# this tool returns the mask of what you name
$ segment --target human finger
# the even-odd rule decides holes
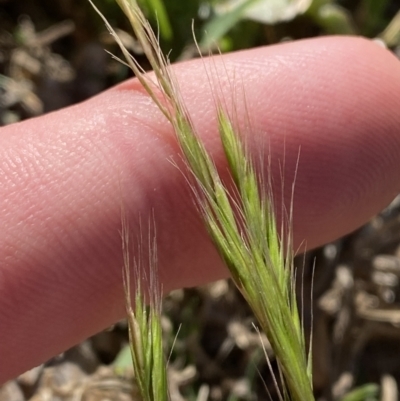
[[[0,136],[0,205],[3,227],[0,237],[0,356],[0,382],[11,377],[78,342],[121,318],[124,312],[121,274],[122,258],[120,235],[122,205],[126,208],[133,241],[140,236],[140,219],[144,224],[153,215],[157,232],[159,273],[166,292],[174,288],[201,284],[228,275],[203,228],[184,178],[170,160],[179,161],[179,151],[170,127],[138,83],[134,79],[77,106],[4,128]],[[293,43],[231,54],[211,61],[194,61],[174,66],[182,95],[198,131],[220,168],[224,169],[224,159],[216,130],[213,91],[222,91],[226,105],[234,98],[239,120],[244,120],[247,113],[251,124],[250,140],[253,153],[267,145],[275,160],[284,162],[285,180],[291,182],[300,150],[294,202],[294,232],[296,244],[305,241],[310,248],[331,240],[356,228],[390,201],[399,190],[400,69],[398,61],[389,53],[369,41],[353,38],[324,38]],[[206,71],[207,64],[220,83],[213,89]],[[247,107],[242,96],[237,96],[236,83],[244,89]],[[280,173],[278,168],[272,172],[278,182]]]

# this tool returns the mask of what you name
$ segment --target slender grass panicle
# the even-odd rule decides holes
[[[220,176],[214,163],[196,133],[169,67],[169,62],[162,54],[156,37],[135,0],[116,0],[129,19],[136,35],[155,73],[156,83],[149,79],[135,60],[125,48],[115,32],[102,15],[105,23],[119,45],[129,65],[143,86],[173,127],[184,158],[195,181],[195,191],[206,227],[215,245],[230,271],[234,281],[253,310],[261,327],[265,332],[275,353],[280,371],[280,387],[276,379],[278,395],[281,400],[310,401],[314,399],[312,388],[311,359],[307,352],[294,289],[294,274],[291,230],[278,230],[269,185],[260,178],[242,140],[227,111],[221,104],[216,106],[220,136],[234,186],[233,191],[229,189]],[[132,340],[147,352],[148,344],[144,345],[144,333],[149,329],[142,301],[136,299],[134,318],[130,324]],[[135,370],[142,369],[146,355],[141,356],[140,349],[134,359]],[[144,388],[149,377],[144,375]],[[130,288],[127,282],[126,291]]]
[[[129,233],[126,222],[122,220],[122,247],[124,259],[123,280],[129,332],[129,336],[135,379],[142,401],[165,401],[169,399],[168,394],[166,361],[164,355],[161,322],[161,309],[162,305],[161,298],[162,291],[157,276],[155,242],[149,244],[149,264],[150,270],[149,277],[145,276],[138,261],[141,255],[135,258],[133,262],[133,270],[135,281],[135,287],[134,305],[132,305],[130,278],[132,273],[132,265],[130,248]],[[143,292],[143,282],[148,284],[148,290]],[[145,294],[148,294],[146,299]]]

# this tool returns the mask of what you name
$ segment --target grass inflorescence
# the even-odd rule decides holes
[[[309,401],[314,399],[312,388],[311,359],[306,350],[306,346],[295,295],[293,256],[290,229],[278,229],[271,194],[270,183],[262,180],[240,135],[222,102],[216,104],[219,132],[234,188],[229,190],[195,130],[166,58],[161,53],[157,38],[135,0],[116,0],[129,19],[136,36],[140,42],[156,76],[156,83],[150,81],[136,61],[129,53],[113,29],[103,17],[108,28],[119,44],[129,66],[153,100],[173,127],[185,161],[195,181],[194,188],[205,225],[215,245],[230,271],[234,281],[251,307],[261,327],[265,332],[275,353],[280,371],[279,379],[276,383],[280,400]],[[149,372],[143,373],[142,369],[148,369],[146,354],[151,346],[147,341],[153,341],[153,335],[143,338],[144,334],[154,329],[148,326],[149,319],[140,296],[136,296],[134,312],[129,308],[130,327],[135,371],[137,376],[143,375],[142,384],[145,393],[149,387]],[[127,303],[130,299],[129,282],[126,282]],[[161,336],[156,328],[154,338]],[[145,396],[144,400],[156,399]],[[154,307],[150,306],[150,316]],[[153,392],[158,390],[152,387]]]
[[[161,298],[162,291],[156,273],[156,252],[154,243],[149,243],[149,261],[150,273],[148,278],[144,273],[137,257],[133,261],[133,270],[135,281],[135,295],[132,303],[130,279],[132,262],[130,249],[129,232],[125,220],[122,224],[122,247],[124,258],[124,264],[123,275],[130,345],[136,384],[142,401],[165,401],[169,399],[168,395],[166,361],[164,355],[161,322],[161,309],[162,305]],[[148,284],[148,291],[143,291],[142,284]]]

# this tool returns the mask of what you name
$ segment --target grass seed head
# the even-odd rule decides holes
[[[257,174],[251,156],[225,108],[220,104],[216,105],[220,136],[234,186],[233,193],[225,185],[213,161],[195,131],[166,58],[162,54],[157,39],[135,0],[116,0],[129,19],[136,35],[154,71],[156,82],[150,81],[123,45],[113,29],[106,21],[106,25],[121,47],[127,63],[173,127],[184,158],[195,181],[195,189],[205,225],[215,245],[228,267],[236,284],[252,308],[262,328],[267,335],[277,359],[281,374],[280,380],[282,385],[279,391],[281,400],[310,401],[314,399],[312,389],[310,369],[294,291],[294,273],[290,229],[285,242],[279,235],[272,200],[268,195],[272,192],[267,183],[263,182]],[[146,371],[143,380],[145,388],[149,388],[149,370],[157,364],[148,360],[155,350],[150,343],[160,335],[160,329],[153,327],[152,317],[156,315],[156,310],[147,315],[140,297],[136,297],[135,309],[130,318],[131,338],[138,354],[136,361],[138,371]]]

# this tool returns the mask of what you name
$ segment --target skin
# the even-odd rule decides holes
[[[121,276],[122,258],[120,233],[122,204],[127,215],[132,240],[140,235],[140,219],[146,228],[149,216],[154,215],[158,244],[159,273],[165,293],[175,288],[197,285],[227,276],[227,272],[221,263],[203,228],[183,175],[170,161],[181,165],[179,153],[171,128],[137,82],[131,80],[81,104],[54,113],[2,128],[0,135],[0,208],[2,227],[0,234],[0,382],[4,382],[115,322],[125,315]],[[222,93],[227,105],[235,98],[238,121],[244,121],[247,112],[252,127],[248,137],[250,150],[254,155],[267,145],[272,157],[272,172],[277,189],[276,200],[280,201],[279,164],[284,164],[284,179],[291,184],[301,146],[294,198],[294,235],[296,247],[306,243],[309,249],[335,239],[357,228],[391,201],[400,189],[400,65],[394,56],[374,43],[363,39],[334,37],[297,42],[227,55],[211,63],[198,60],[178,65],[174,69],[183,96],[201,137],[223,171],[225,164],[215,125],[215,109],[211,94]],[[205,64],[221,83],[212,91]],[[247,111],[243,106],[241,87],[246,95]],[[285,199],[290,199],[290,185],[286,185]]]

